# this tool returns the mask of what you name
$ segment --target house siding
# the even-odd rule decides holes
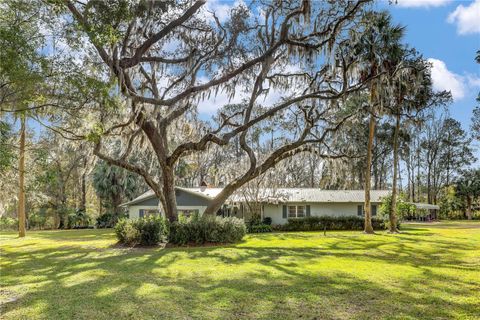
[[[139,217],[140,210],[158,210],[158,206],[134,205],[136,206],[129,206],[128,217],[131,219],[138,219]],[[203,215],[204,211],[206,210],[207,206],[177,206],[178,211],[179,210],[198,210],[200,215]]]
[[[272,220],[272,224],[282,225],[286,223],[288,219],[283,217],[283,205],[299,205],[310,206],[310,216],[357,216],[357,209],[358,205],[363,205],[363,203],[296,203],[291,203],[274,205],[272,204],[268,204],[264,205],[264,217],[270,217]],[[379,203],[371,203],[374,205],[379,205]],[[377,209],[378,212],[378,206]]]

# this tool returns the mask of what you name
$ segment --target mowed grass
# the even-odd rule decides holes
[[[480,319],[480,222],[451,222],[441,223],[404,225],[403,234],[391,235],[384,232],[371,236],[356,232],[334,232],[278,233],[247,236],[243,242],[235,245],[215,247],[121,249],[115,246],[115,238],[112,230],[61,231],[29,232],[25,239],[18,239],[14,233],[1,233],[1,281],[0,298],[2,302],[1,319],[295,319]]]

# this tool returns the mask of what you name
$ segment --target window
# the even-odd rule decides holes
[[[360,216],[364,216],[364,205],[358,205],[357,208],[357,215]],[[371,214],[372,216],[376,216],[377,214],[377,205],[371,205]]]
[[[296,217],[296,206],[288,206],[288,216],[289,218],[294,217]]]
[[[157,209],[139,209],[139,217],[141,218],[151,216],[155,216],[160,214],[159,210]]]
[[[197,209],[188,209],[190,210],[185,209],[183,210],[178,210],[178,214],[183,216],[185,217],[189,217],[195,214],[199,215],[199,210]]]
[[[305,217],[305,206],[297,206],[297,217]]]
[[[305,217],[305,206],[301,205],[299,206],[288,206],[288,217],[291,218],[298,218]]]

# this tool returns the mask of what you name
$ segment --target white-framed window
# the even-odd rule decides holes
[[[150,216],[155,216],[160,215],[160,211],[157,209],[139,209],[139,217],[142,218]]]
[[[360,216],[364,216],[365,212],[364,207],[364,205],[358,205],[357,208],[357,215]],[[377,214],[377,205],[371,204],[371,214],[372,216],[376,216]]]
[[[199,214],[199,210],[197,209],[180,209],[182,210],[178,210],[178,214],[183,216],[185,217],[189,217],[196,214],[197,215]]]
[[[301,205],[302,206],[297,206],[297,216],[298,218],[303,217],[305,217],[305,206]]]
[[[290,205],[289,207],[288,205],[288,218],[298,218],[305,217],[305,206],[303,205],[297,205],[299,206],[294,205]]]

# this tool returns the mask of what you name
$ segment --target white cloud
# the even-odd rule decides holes
[[[455,23],[457,26],[457,32],[460,34],[480,33],[480,0],[476,0],[468,6],[459,5],[453,12],[449,14],[447,21],[450,23]]]
[[[465,92],[466,88],[465,78],[448,70],[448,69],[444,61],[437,59],[431,58],[427,60],[432,64],[432,69],[431,73],[433,85],[434,90],[440,91],[447,90],[451,92],[453,99],[461,99],[465,96]]]
[[[432,7],[437,7],[442,6],[447,4],[452,1],[450,0],[397,0],[396,3],[399,7],[406,7],[404,8],[410,7],[417,8],[421,7],[425,8]]]
[[[211,98],[199,102],[198,109],[199,113],[208,114],[214,114],[220,109],[224,106],[230,104],[238,104],[242,102],[242,99],[246,98],[246,95],[236,93],[234,97],[231,100],[225,92],[219,92],[215,97],[212,92]]]
[[[214,12],[220,22],[224,22],[228,20],[230,16],[231,9],[238,6],[246,4],[241,0],[234,0],[236,1],[231,0],[225,1],[227,0],[209,0],[206,4],[205,9],[210,12]],[[214,16],[205,13],[207,17],[207,19],[212,20]]]
[[[469,87],[480,87],[480,77],[476,75],[472,74],[467,74],[466,76],[467,82]]]

